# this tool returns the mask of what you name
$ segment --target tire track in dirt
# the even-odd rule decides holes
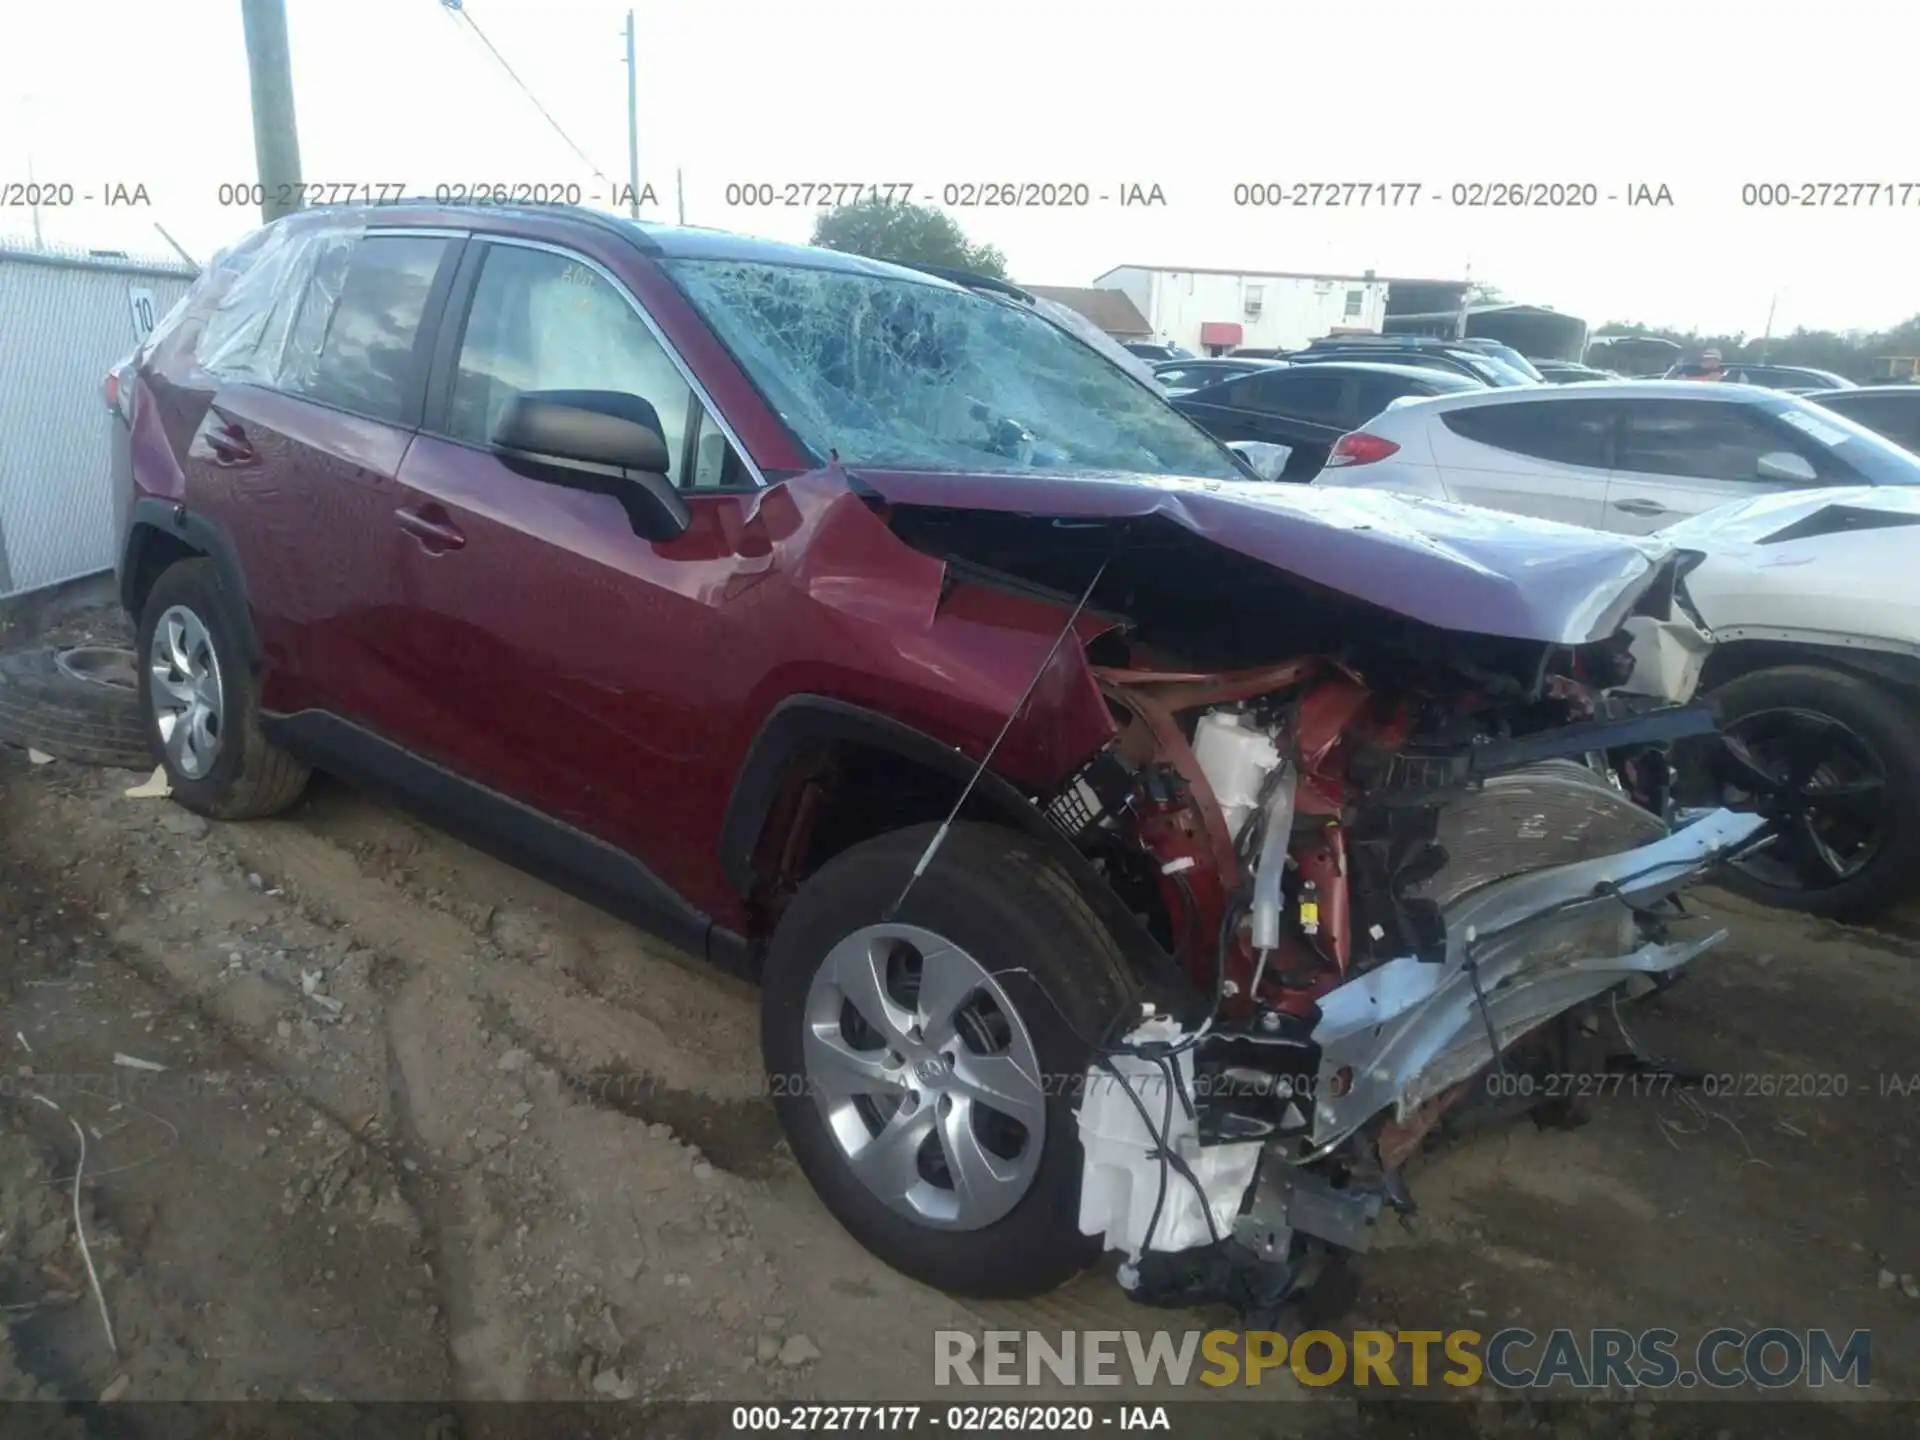
[[[494,1026],[561,1074],[583,1099],[646,1121],[663,1123],[728,1167],[765,1172],[779,1142],[778,1124],[761,1095],[756,1012],[716,974],[710,979],[659,958],[634,935],[611,956],[606,941],[594,948],[604,964],[632,967],[619,999],[587,988],[571,972],[566,961],[585,944],[569,921],[545,909],[508,909],[488,902],[484,930],[475,924],[478,887],[433,891],[443,908],[422,904],[417,884],[398,884],[366,872],[354,852],[294,821],[224,828],[223,837],[246,864],[376,949],[444,982],[457,981],[486,1004]],[[424,835],[429,854],[457,842]],[[578,904],[553,891],[556,909]],[[717,1013],[723,1024],[704,1023]]]
[[[409,820],[350,796],[323,804],[318,830],[295,818],[220,830],[243,863],[403,966],[410,978],[390,1002],[388,1022],[410,1114],[425,1147],[484,1170],[501,1151],[486,1121],[474,1135],[443,1108],[466,1106],[486,1087],[486,1067],[513,1057],[533,1105],[510,1149],[539,1150],[538,1165],[513,1161],[519,1180],[540,1179],[540,1191],[509,1201],[473,1180],[451,1189],[449,1231],[485,1246],[519,1237],[504,1224],[548,1204],[578,1207],[572,1236],[527,1234],[528,1251],[594,1257],[587,1270],[642,1286],[664,1266],[672,1286],[644,1307],[725,1314],[743,1307],[749,1333],[710,1347],[748,1367],[788,1327],[843,1338],[809,1370],[822,1394],[924,1398],[935,1328],[979,1328],[979,1316],[881,1266],[830,1218],[786,1156],[764,1087],[758,1051],[757,992],[695,961],[663,957],[655,943],[615,920]],[[456,1341],[463,1373],[517,1374],[513,1340],[479,1322]],[[498,1314],[522,1298],[512,1291],[484,1311],[475,1297],[500,1294],[502,1277],[471,1256],[469,1314]],[[696,1194],[725,1200],[690,1231],[681,1193],[693,1176]],[[723,1270],[743,1263],[745,1286],[728,1285]]]
[[[91,1302],[24,1317],[22,1357],[75,1398],[91,1398],[111,1382],[133,1399],[403,1397],[446,1390],[450,1364],[436,1310],[408,1279],[418,1271],[424,1240],[408,1171],[365,1124],[357,1125],[229,1016],[218,992],[182,958],[158,872],[118,869],[119,856],[92,831],[96,806],[56,791],[28,794],[0,785],[0,937],[8,939],[5,998],[9,1094],[19,1106],[20,1139],[40,1131],[52,1166],[70,1176],[74,1157],[66,1120],[24,1099],[46,1090],[92,1134],[83,1201],[122,1355],[108,1357]],[[26,1173],[29,1188],[0,1206],[5,1229],[55,1196],[55,1218],[36,1230],[29,1260],[63,1255],[64,1185]],[[133,1072],[108,1063],[113,1051],[133,1052],[165,1069]],[[0,1190],[17,1169],[12,1153],[0,1163]]]

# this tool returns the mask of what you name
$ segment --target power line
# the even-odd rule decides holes
[[[613,182],[586,154],[575,142],[517,74],[504,56],[485,34],[464,6],[463,0],[441,0],[444,9],[452,16],[465,21],[467,25],[554,131],[597,178],[611,186]]]

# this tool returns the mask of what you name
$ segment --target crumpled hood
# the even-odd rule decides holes
[[[1571,646],[1607,638],[1678,553],[1661,539],[1621,536],[1469,506],[1359,489],[1328,489],[1257,481],[1229,482],[1123,475],[1061,477],[1042,474],[960,475],[861,468],[855,480],[895,504],[994,511],[1067,519],[1163,518],[1204,538],[1308,581],[1443,629]]]

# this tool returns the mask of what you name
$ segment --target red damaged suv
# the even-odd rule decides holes
[[[1435,504],[1269,484],[1179,414],[1075,319],[1016,289],[719,233],[650,228],[582,211],[404,205],[301,213],[256,232],[217,259],[124,372],[123,603],[137,619],[143,705],[178,802],[220,819],[264,816],[294,803],[314,766],[376,789],[762,983],[764,1054],[795,1156],[837,1218],[889,1263],[949,1290],[1015,1294],[1051,1287],[1109,1246],[1139,1298],[1284,1299],[1406,1197],[1402,1163],[1486,1065],[1554,1064],[1579,1009],[1633,976],[1670,972],[1715,939],[1675,937],[1664,902],[1761,825],[1719,810],[1674,829],[1665,818],[1664,742],[1711,726],[1691,698],[1682,564],[1662,545]]]

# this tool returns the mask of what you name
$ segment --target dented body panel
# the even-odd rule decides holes
[[[1920,486],[1848,486],[1770,495],[1708,511],[1655,536],[1706,556],[1685,578],[1685,592],[1718,642],[1761,641],[1855,649],[1920,658],[1920,571],[1912,562],[1920,541]]]
[[[954,475],[861,469],[858,476],[892,503],[1045,516],[1075,521],[1159,519],[1307,582],[1442,629],[1568,646],[1609,637],[1670,562],[1674,549],[1656,540],[1615,535],[1452,504],[1363,491],[1326,490],[1256,481],[1226,482],[1138,476]]]

